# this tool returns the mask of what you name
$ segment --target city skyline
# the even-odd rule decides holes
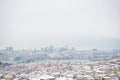
[[[19,49],[30,48],[39,48],[43,46],[53,45],[59,47],[66,45],[71,46],[82,49],[91,49],[95,48],[102,49],[120,49],[120,35],[119,37],[120,31],[120,10],[119,5],[120,1],[118,0],[103,0],[99,1],[93,0],[92,1],[86,0],[62,0],[58,1],[54,0],[51,1],[47,0],[34,0],[36,1],[30,0],[10,0],[12,1],[6,0],[1,0],[0,3],[0,48],[4,48],[7,46],[12,46]]]

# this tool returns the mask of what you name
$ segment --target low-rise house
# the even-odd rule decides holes
[[[55,77],[48,75],[43,75],[38,78],[41,80],[55,80]]]

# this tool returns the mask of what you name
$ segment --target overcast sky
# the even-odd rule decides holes
[[[3,48],[7,46],[12,46],[16,48],[39,48],[42,46],[46,46],[51,44],[55,46],[61,46],[66,45],[78,47],[82,49],[100,48],[101,49],[116,49],[114,48],[120,49],[120,0],[0,0],[0,48]]]

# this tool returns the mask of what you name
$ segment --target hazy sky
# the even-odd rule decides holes
[[[42,46],[46,46],[51,44],[55,46],[61,46],[66,45],[78,47],[82,49],[84,48],[89,49],[93,48],[108,49],[120,48],[120,4],[120,0],[0,0],[0,48],[4,48],[6,46],[12,46],[18,48],[39,48]]]

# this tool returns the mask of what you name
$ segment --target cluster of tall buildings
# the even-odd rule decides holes
[[[76,48],[72,47],[71,48],[66,45],[67,46],[59,47],[55,47],[51,45],[50,46],[42,47],[41,47],[38,49],[34,48],[36,49],[28,49],[24,50],[26,49],[18,50],[14,50],[14,48],[10,46],[11,47],[7,47],[3,50],[0,50],[1,51],[9,52],[16,51],[27,51],[38,52],[42,51],[40,52],[52,52],[61,51],[59,52],[66,51],[75,51],[75,49]]]
[[[78,50],[73,47],[69,48],[66,46],[57,48],[51,45],[47,47],[42,47],[39,49],[30,49],[16,50],[15,51],[13,47],[6,47],[6,49],[2,50],[0,50],[0,61],[13,61],[11,62],[16,61],[24,62],[29,61],[34,61],[49,60],[88,60],[92,61],[96,60],[94,61],[99,60],[107,60],[116,59],[120,58],[120,50],[118,50],[104,51],[95,49],[95,48],[91,50]]]

